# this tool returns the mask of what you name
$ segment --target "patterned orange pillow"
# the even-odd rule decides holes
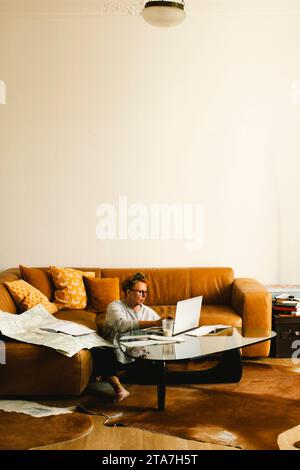
[[[29,309],[40,303],[52,314],[58,312],[56,305],[53,303],[49,302],[48,298],[41,292],[30,284],[23,280],[16,280],[18,281],[6,282],[5,281],[5,285],[14,299],[21,312],[27,311]]]
[[[54,266],[50,266],[52,276],[56,289],[54,298],[58,309],[85,309],[87,304],[87,297],[82,275],[95,278],[95,272],[84,272],[69,268],[61,268]]]

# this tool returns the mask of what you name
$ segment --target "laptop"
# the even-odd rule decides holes
[[[200,318],[202,303],[203,296],[195,297],[177,302],[176,311],[172,336],[189,331],[193,329],[198,328]]]

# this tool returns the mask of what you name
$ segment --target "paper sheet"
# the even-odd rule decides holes
[[[78,407],[76,406],[65,407],[63,408],[46,406],[35,402],[18,400],[0,400],[0,409],[9,412],[13,412],[24,413],[34,417],[41,417],[55,415],[71,413]]]
[[[71,357],[82,349],[102,346],[116,348],[113,344],[101,337],[95,332],[81,336],[76,337],[63,333],[55,333],[47,331],[41,329],[41,327],[51,327],[51,324],[56,323],[60,321],[50,314],[43,305],[39,304],[31,309],[19,315],[15,315],[4,312],[0,312],[0,330],[3,335],[21,341],[32,344],[42,345],[52,348],[65,355]]]

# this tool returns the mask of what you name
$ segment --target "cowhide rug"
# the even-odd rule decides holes
[[[44,445],[68,441],[85,436],[91,432],[93,428],[93,421],[92,417],[86,414],[76,413],[61,414],[61,415],[36,418],[23,413],[7,412],[0,410],[0,450],[25,450]]]
[[[164,411],[157,411],[156,392],[156,385],[126,385],[131,394],[127,399],[117,405],[113,404],[113,396],[106,387],[102,390],[91,391],[81,398],[81,404],[87,412],[94,414],[102,414],[113,415],[118,411],[123,412],[123,416],[108,421],[107,425],[122,425],[135,427],[145,430],[173,435],[177,437],[252,450],[278,449],[277,440],[279,434],[286,430],[298,425],[300,421],[300,369],[254,363],[244,362],[244,370],[241,382],[234,384],[216,384],[168,385],[166,392],[166,406]]]

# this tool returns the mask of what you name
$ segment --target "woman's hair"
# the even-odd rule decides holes
[[[129,290],[138,282],[143,282],[147,284],[147,280],[145,275],[141,272],[137,272],[132,276],[129,277],[123,281],[122,285],[122,289],[124,293],[126,293],[128,289]]]

